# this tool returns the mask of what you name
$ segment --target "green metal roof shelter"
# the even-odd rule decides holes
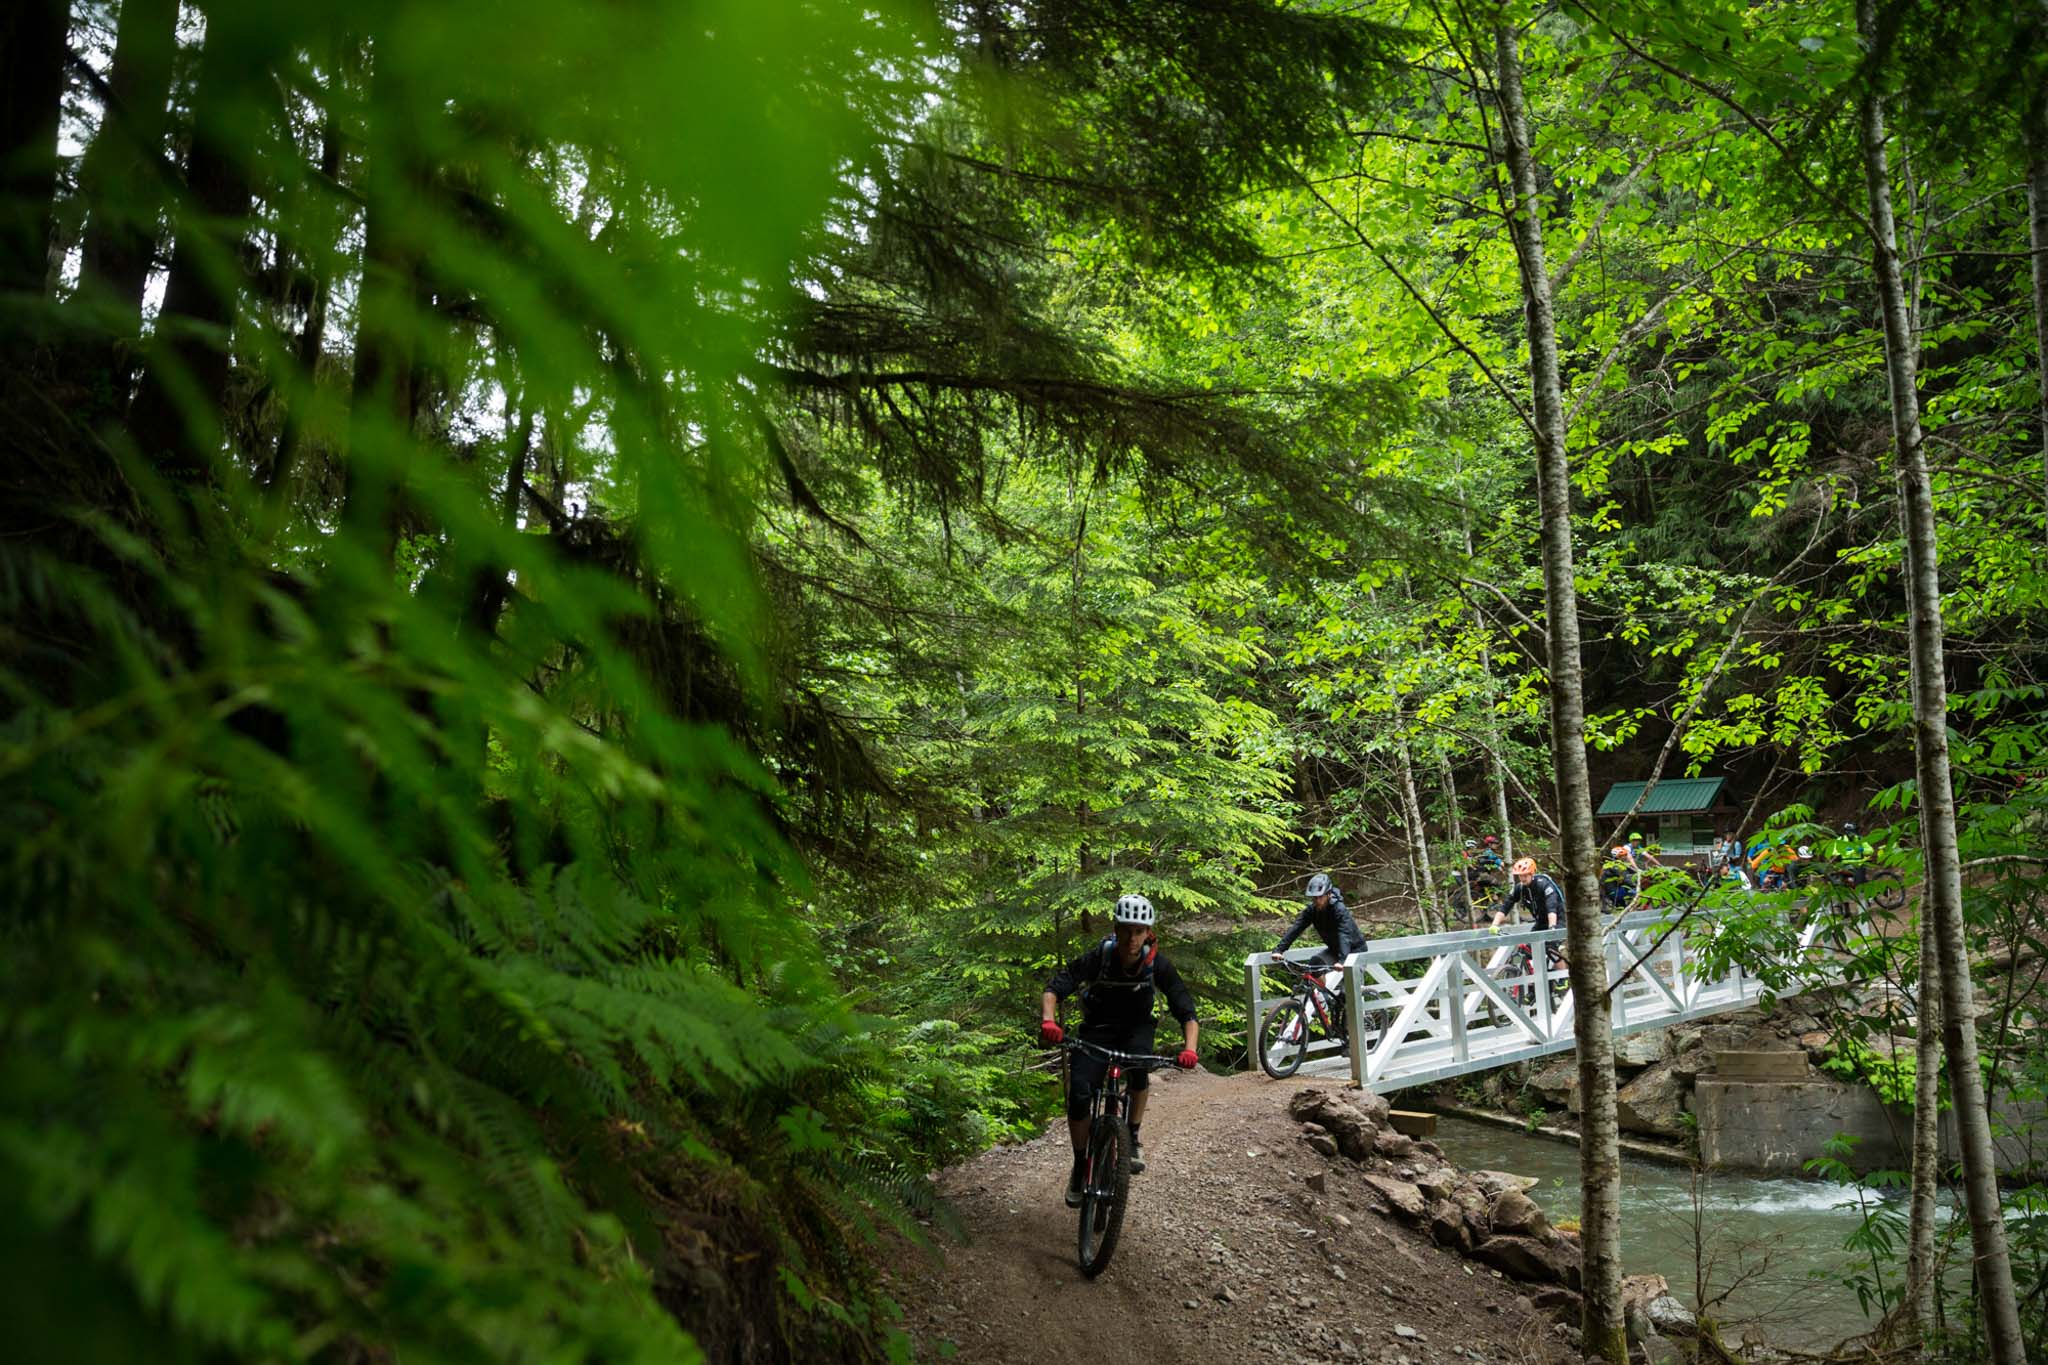
[[[1716,802],[1726,778],[1660,779],[1639,811],[1641,815],[1701,813],[1711,809]],[[1597,812],[1598,817],[1624,815],[1633,807],[1647,784],[1643,782],[1620,782],[1611,786]]]

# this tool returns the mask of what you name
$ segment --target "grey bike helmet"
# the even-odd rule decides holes
[[[1326,874],[1318,873],[1313,876],[1308,883],[1306,890],[1307,895],[1312,898],[1332,893],[1334,888],[1330,878]]]
[[[1156,915],[1153,905],[1146,897],[1136,894],[1126,894],[1117,901],[1113,921],[1118,924],[1129,924],[1150,927],[1156,923]]]
[[[1842,826],[1842,831],[1844,835],[1852,836],[1857,835],[1859,831],[1856,823],[1852,821],[1845,821]]]

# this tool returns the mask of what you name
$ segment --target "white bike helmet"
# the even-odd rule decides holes
[[[1114,914],[1114,922],[1118,924],[1129,924],[1150,927],[1156,923],[1156,913],[1150,901],[1142,895],[1126,894],[1117,901]]]

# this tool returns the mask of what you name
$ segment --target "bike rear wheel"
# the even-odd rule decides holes
[[[1868,899],[1874,907],[1889,912],[1903,909],[1907,899],[1906,890],[1902,880],[1887,878],[1870,885]]]
[[[1267,1017],[1260,1030],[1258,1048],[1260,1067],[1273,1079],[1286,1079],[1297,1072],[1304,1057],[1309,1035],[1308,1017],[1301,999],[1295,998],[1277,1006]]]
[[[1093,1279],[1108,1266],[1120,1236],[1129,1186],[1131,1142],[1128,1126],[1122,1117],[1105,1117],[1097,1119],[1090,1146],[1090,1158],[1079,1215],[1078,1262],[1083,1275]]]

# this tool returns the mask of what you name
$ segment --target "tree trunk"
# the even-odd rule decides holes
[[[1471,889],[1468,875],[1473,865],[1464,848],[1465,842],[1455,779],[1448,753],[1439,753],[1440,780],[1446,807],[1447,832],[1453,861],[1447,871],[1444,928],[1449,931],[1469,926]],[[1452,923],[1454,913],[1464,915],[1464,922]],[[1464,903],[1463,911],[1458,910],[1461,899]]]
[[[1437,932],[1432,920],[1431,905],[1434,893],[1433,871],[1427,844],[1427,832],[1419,801],[1410,746],[1405,737],[1399,741],[1399,762],[1405,821],[1408,825],[1412,852],[1415,861],[1417,884],[1417,904],[1423,933]]]
[[[87,215],[81,254],[80,291],[99,312],[100,332],[116,342],[137,337],[148,276],[154,261],[166,186],[169,95],[176,52],[177,0],[121,0],[102,124],[81,162],[80,179]],[[125,386],[126,374],[115,374],[116,386]]]
[[[1958,1135],[1986,1345],[1995,1365],[2021,1365],[2025,1355],[1999,1197],[1987,1107],[1977,1050],[1948,745],[1943,631],[1935,512],[1923,445],[1917,396],[1917,342],[1911,327],[1896,246],[1883,96],[1873,87],[1861,99],[1861,135],[1895,439],[1909,594],[1910,691],[1914,720],[1917,790],[1925,865],[1922,924],[1932,919],[1938,957],[1943,1046]],[[1857,0],[1858,27],[1867,49],[1875,51],[1878,42],[1875,0]]]
[[[330,271],[325,260],[302,248],[296,253],[310,285],[307,313],[295,345],[295,357],[299,371],[296,382],[300,397],[293,397],[288,385],[283,420],[266,481],[266,490],[275,495],[288,487],[289,477],[302,452],[305,425],[303,413],[316,388],[331,295]],[[322,123],[319,170],[329,183],[338,180],[341,168],[341,131],[331,110]],[[322,249],[331,249],[334,243],[322,242]]]
[[[470,601],[465,617],[468,629],[479,639],[487,640],[494,635],[510,589],[505,569],[493,562],[478,567],[472,585]],[[507,530],[516,529],[520,502],[535,431],[536,413],[530,399],[514,431],[509,432],[508,469],[500,500],[500,520]]]
[[[1909,1218],[1907,1310],[1914,1343],[1925,1342],[1934,1322],[1936,1196],[1939,1182],[1939,1113],[1941,1022],[1938,944],[1923,914],[1920,932],[1919,975],[1917,984],[1916,1063]]]
[[[267,62],[254,59],[252,34],[231,32],[228,25],[252,23],[229,9],[210,14],[193,97],[193,129],[185,191],[176,214],[176,233],[150,362],[133,407],[130,424],[145,445],[160,450],[166,469],[187,481],[207,481],[220,446],[231,359],[229,341],[243,282],[241,236],[253,202],[251,152],[261,119],[282,120]]]
[[[0,295],[43,294],[58,168],[58,132],[61,102],[66,81],[66,44],[70,6],[60,0],[18,0],[0,8]]]
[[[1544,252],[1537,184],[1515,32],[1503,24],[1495,32],[1503,139],[1513,196],[1511,220],[1527,316],[1544,570],[1554,763],[1566,878],[1569,974],[1576,1008],[1574,1026],[1583,1110],[1581,1152],[1584,1294],[1582,1351],[1589,1357],[1623,1365],[1627,1359],[1619,1236],[1620,1179],[1616,1090],[1597,856],[1585,743],[1580,633],[1574,578],[1569,472],[1554,315]]]
[[[1503,860],[1511,865],[1515,858],[1513,837],[1509,822],[1504,762],[1500,755],[1501,734],[1491,695],[1492,676],[1488,625],[1484,615],[1475,604],[1472,613],[1474,627],[1479,633],[1481,671],[1488,683],[1489,693],[1486,698],[1487,720],[1491,741],[1487,756],[1487,762],[1494,815]],[[1467,561],[1474,559],[1474,547],[1468,507],[1462,485],[1459,493],[1462,534]],[[1460,462],[1459,473],[1462,484],[1462,466]]]
[[[404,161],[410,157],[397,55],[385,45],[373,50],[369,121],[390,164],[364,166],[364,248],[351,393],[347,462],[344,472],[343,527],[365,538],[387,561],[395,556],[399,529],[399,486],[415,419],[418,349],[424,291],[419,276],[417,245],[407,223],[426,211],[424,203],[406,201],[420,189]]]
[[[2044,534],[2048,534],[2048,92],[2037,82],[2030,92],[2023,121],[2026,147],[2032,301],[2037,343],[2038,418],[2043,452]],[[2036,35],[2048,28],[2048,19],[2036,27]]]

